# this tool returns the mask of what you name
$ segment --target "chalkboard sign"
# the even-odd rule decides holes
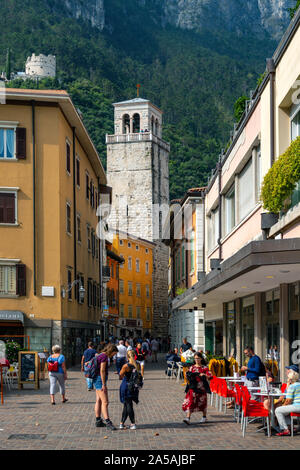
[[[39,387],[39,361],[38,352],[28,351],[20,351],[19,354],[19,375],[18,379],[19,385],[19,389],[23,389],[23,384],[35,384],[35,388],[38,389]]]

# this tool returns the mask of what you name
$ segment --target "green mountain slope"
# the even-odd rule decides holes
[[[61,0],[1,0],[0,33],[1,50],[0,55],[0,68],[4,71],[7,47],[11,49],[12,71],[24,71],[24,62],[31,53],[55,54],[57,58],[58,81],[45,80],[40,83],[39,87],[66,88],[83,114],[85,123],[105,164],[105,133],[113,133],[113,102],[136,97],[136,83],[142,84],[141,96],[150,99],[164,111],[164,139],[171,142],[170,171],[170,198],[180,197],[188,188],[205,185],[210,171],[214,166],[221,148],[226,145],[233,122],[233,105],[238,96],[248,93],[250,88],[254,88],[258,75],[265,69],[265,58],[273,52],[275,45],[268,36],[259,40],[254,37],[237,37],[229,32],[196,32],[184,31],[168,26],[162,28],[148,8],[136,4],[136,0],[127,1],[125,14],[123,0],[111,0],[107,3],[106,20],[111,27],[100,31],[81,19],[72,18]],[[33,83],[22,83],[12,82],[10,86],[37,86]],[[152,8],[158,8],[155,1]]]

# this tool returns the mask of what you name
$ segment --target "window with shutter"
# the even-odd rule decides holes
[[[90,185],[89,180],[89,176],[86,172],[86,199],[89,200]]]
[[[66,143],[66,169],[69,174],[71,173],[71,164],[70,149],[70,145],[67,141]]]
[[[0,265],[0,295],[16,295],[17,293],[16,269],[16,265]],[[21,294],[18,293],[18,295],[26,295],[25,294],[23,289]]]
[[[17,265],[16,266],[16,294],[20,296],[26,296],[26,266],[23,264],[19,264]]]
[[[80,162],[78,158],[76,160],[76,182],[78,187],[80,187]]]
[[[16,212],[16,195],[15,193],[5,192],[0,193],[0,223],[9,224],[15,224],[16,222],[15,218]]]
[[[16,130],[16,158],[20,160],[22,159],[26,159],[26,128],[21,128],[17,127]]]
[[[15,129],[5,128],[0,128],[0,159],[14,159],[16,158],[15,145]]]

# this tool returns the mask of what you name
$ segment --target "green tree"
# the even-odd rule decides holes
[[[5,71],[7,80],[10,80],[11,76],[11,52],[9,48],[7,49],[6,62],[6,69]]]
[[[246,105],[246,101],[250,98],[244,95],[240,97],[239,97],[237,101],[235,102],[234,107],[234,115],[236,122],[239,122],[245,110]]]
[[[289,8],[289,11],[291,19],[293,18],[297,11],[300,5],[300,0],[295,0],[296,2],[296,3],[295,7],[291,8]]]

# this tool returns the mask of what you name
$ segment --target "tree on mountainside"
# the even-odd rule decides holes
[[[10,80],[11,74],[11,53],[9,48],[8,47],[6,58],[6,63],[5,72],[7,80]]]
[[[245,110],[246,105],[246,101],[250,98],[244,95],[240,97],[239,97],[237,101],[235,102],[234,107],[234,115],[236,122],[239,122]]]

